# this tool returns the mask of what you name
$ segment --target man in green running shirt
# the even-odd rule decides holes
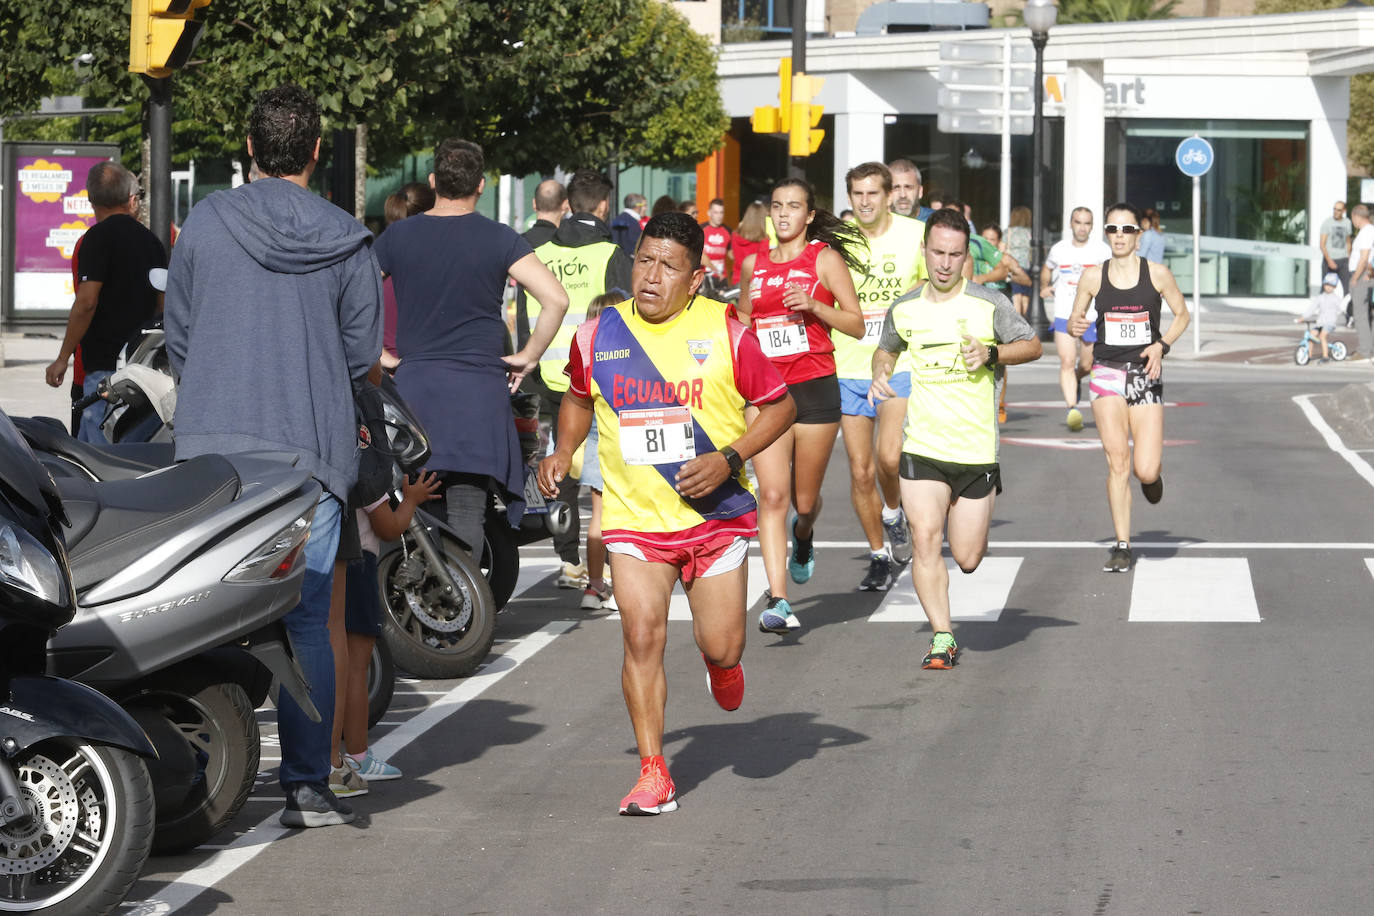
[[[935,634],[921,667],[947,670],[957,662],[958,647],[951,631],[948,572],[941,552],[946,533],[953,559],[966,574],[974,571],[985,554],[995,495],[1001,490],[996,395],[1002,367],[1036,360],[1042,348],[1032,329],[1006,297],[962,277],[969,254],[970,228],[961,213],[943,208],[930,216],[925,231],[925,265],[930,281],[898,299],[889,310],[873,358],[870,397],[875,401],[895,395],[890,380],[899,354],[909,353],[912,382],[900,467],[902,504],[912,530],[913,553],[912,570],[916,593]]]

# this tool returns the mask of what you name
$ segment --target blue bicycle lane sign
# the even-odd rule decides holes
[[[1214,158],[1214,150],[1208,141],[1198,136],[1194,136],[1184,139],[1177,148],[1175,159],[1177,166],[1183,174],[1189,177],[1198,178],[1206,174],[1212,166]]]

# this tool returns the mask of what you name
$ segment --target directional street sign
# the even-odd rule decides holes
[[[1000,90],[1003,84],[1003,73],[1001,67],[991,67],[979,65],[955,64],[942,64],[938,71],[938,80],[943,86],[980,87],[996,88]],[[1034,82],[1034,75],[1031,69],[1013,68],[1011,72],[1011,89],[1032,89]]]
[[[1003,57],[1001,43],[965,41],[941,42],[939,49],[940,61],[989,63],[1001,65]],[[1034,51],[1028,43],[1014,42],[1012,46],[1012,63],[1034,63]]]
[[[937,128],[944,133],[975,134],[1002,134],[1002,116],[998,114],[983,114],[975,112],[941,111],[937,117]],[[1033,119],[1031,115],[1011,115],[1009,133],[1016,135],[1031,135],[1033,131]]]
[[[943,87],[938,92],[939,111],[953,110],[1002,114],[1003,109],[1004,96],[1001,89],[966,89]],[[1012,113],[1031,113],[1033,106],[1032,96],[1030,90],[1012,90],[1010,94],[1010,109]]]

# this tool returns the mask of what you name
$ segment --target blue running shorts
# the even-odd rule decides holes
[[[871,381],[860,379],[839,379],[842,415],[867,417],[871,419],[876,418],[876,412],[874,406],[868,403],[867,397]],[[897,392],[899,397],[909,398],[911,391],[911,372],[901,372],[893,375],[890,380],[890,384]]]

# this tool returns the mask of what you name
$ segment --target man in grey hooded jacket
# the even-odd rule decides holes
[[[261,94],[249,119],[248,151],[265,177],[239,188],[210,195],[190,213],[175,246],[169,272],[164,319],[168,354],[179,383],[175,436],[178,461],[203,454],[263,450],[294,452],[325,488],[305,551],[307,570],[300,604],[284,618],[323,722],[313,724],[283,690],[277,710],[282,751],[280,781],[288,799],[281,823],[304,828],[350,822],[354,814],[329,791],[331,728],[335,695],[333,659],[327,626],[341,511],[357,475],[357,429],[351,383],[366,376],[381,354],[382,280],[366,228],[307,188],[320,149],[320,115],[314,98],[290,84]]]

